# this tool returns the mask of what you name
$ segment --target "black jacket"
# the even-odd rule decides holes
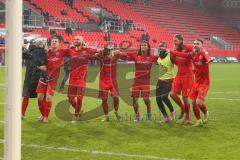
[[[23,59],[25,59],[26,65],[26,70],[24,82],[23,92],[23,96],[29,96],[29,98],[36,98],[37,96],[36,90],[40,76],[40,69],[37,68],[38,65],[42,63],[46,63],[41,61],[35,58],[33,57],[38,57],[35,55],[38,55],[40,51],[38,50],[40,49],[33,45],[30,45],[28,50],[24,50],[22,54]]]

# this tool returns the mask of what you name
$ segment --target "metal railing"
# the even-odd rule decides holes
[[[147,28],[145,24],[135,23],[125,23],[122,21],[106,20],[105,19],[103,23],[102,21],[101,28],[101,30],[106,32],[109,31],[116,31],[120,33],[126,32],[129,31],[147,31]]]
[[[38,16],[34,15],[33,17],[33,15],[27,16],[29,15],[24,15],[23,18],[23,26],[26,27],[38,28],[42,28],[44,25],[44,17],[42,16]]]
[[[29,28],[37,28],[50,27],[56,29],[60,29],[73,28],[74,30],[74,26],[71,19],[69,18],[51,17],[49,17],[47,18],[41,15],[33,15],[27,16],[29,15],[24,15],[23,18],[23,23],[24,27]]]
[[[45,18],[45,26],[46,26],[57,29],[63,29],[70,28],[74,29],[74,26],[71,19],[69,18],[52,17],[51,18],[50,16],[49,20],[46,20]]]
[[[219,47],[226,50],[232,50],[232,45],[231,45],[222,39],[221,37],[217,36],[211,36],[210,38],[211,42],[218,46]]]
[[[106,32],[111,31],[116,31],[120,33],[123,33],[124,30],[123,25],[120,24],[119,21],[105,20],[104,21],[101,25],[101,27],[100,27],[102,31]]]

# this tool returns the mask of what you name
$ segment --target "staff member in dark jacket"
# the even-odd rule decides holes
[[[25,59],[26,65],[26,70],[24,83],[23,88],[23,92],[22,111],[22,117],[24,120],[26,110],[29,102],[29,98],[37,98],[36,88],[39,80],[41,71],[38,66],[37,64],[38,64],[39,59],[38,57],[42,51],[42,50],[38,48],[42,48],[44,51],[44,48],[40,46],[39,45],[38,41],[34,41],[29,47],[28,50],[24,50],[23,53],[23,59]]]

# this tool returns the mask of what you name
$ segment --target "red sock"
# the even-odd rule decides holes
[[[178,105],[181,109],[182,112],[186,111],[185,110],[185,109],[184,105],[179,97],[180,96],[176,96],[173,98],[174,100]]]
[[[82,104],[82,99],[83,97],[82,96],[78,96],[77,98],[77,102],[75,106],[75,116],[78,116],[81,110]]]
[[[151,113],[151,105],[147,105],[147,113]]]
[[[186,119],[189,119],[190,117],[190,104],[186,105],[185,106]]]
[[[75,109],[74,105],[75,107],[75,104],[74,97],[69,97],[69,102],[73,108],[74,107]]]
[[[52,102],[51,101],[47,101],[45,102],[44,113],[44,117],[47,118],[49,117],[49,114],[52,106]]]
[[[208,112],[207,107],[204,103],[200,108],[203,113],[206,114],[207,114],[207,110]]]
[[[38,102],[39,110],[42,116],[44,116],[45,104],[43,100],[38,100]]]
[[[25,113],[28,106],[29,101],[29,97],[24,97],[22,103],[22,116],[25,116]]]
[[[197,120],[201,119],[200,114],[200,106],[199,105],[195,105],[197,106],[193,107],[194,114]]]
[[[119,98],[114,98],[114,100],[113,100],[115,112],[117,112],[119,108]]]
[[[136,115],[139,115],[139,107],[138,102],[136,102],[133,107],[134,107],[134,111]]]
[[[186,105],[185,106],[185,112],[188,114],[190,114],[190,104]]]
[[[102,100],[102,105],[104,114],[107,115],[108,115],[108,107],[107,98],[106,100]]]

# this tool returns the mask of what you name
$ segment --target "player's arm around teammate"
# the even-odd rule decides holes
[[[51,44],[50,48],[47,53],[47,66],[46,70],[48,74],[48,75],[52,77],[54,79],[50,82],[46,82],[48,83],[44,84],[39,81],[36,91],[38,94],[38,102],[39,108],[41,115],[39,118],[39,120],[46,123],[48,120],[49,115],[52,105],[52,97],[54,94],[56,85],[57,85],[60,72],[60,68],[61,66],[64,62],[64,56],[69,56],[70,54],[70,50],[68,49],[61,49],[59,48],[60,44],[60,40],[59,37],[55,36],[51,38]],[[46,69],[42,68],[43,69],[45,70]]]
[[[175,102],[177,104],[178,104],[181,109],[178,119],[183,120],[184,124],[190,124],[190,107],[189,96],[193,83],[193,73],[192,60],[188,58],[185,58],[177,56],[174,59],[175,63],[178,67],[177,75],[176,76],[173,82],[172,88],[170,94],[170,95]],[[179,52],[186,53],[192,52],[192,46],[190,46],[184,45],[183,40],[183,36],[181,35],[175,35],[173,39],[174,43],[174,50]],[[181,100],[178,95],[178,94],[182,93],[182,97],[183,103]]]
[[[173,105],[172,104],[168,97],[169,97],[169,93],[172,87],[172,83],[174,78],[174,65],[172,61],[172,55],[168,49],[167,51],[167,43],[165,42],[160,42],[159,47],[159,57],[157,61],[157,63],[159,67],[159,78],[156,87],[156,99],[158,106],[158,107],[161,112],[163,116],[162,121],[162,123],[165,123],[174,121],[175,117]],[[164,107],[164,103],[168,108],[170,112],[170,116],[169,117]]]
[[[190,94],[190,98],[192,99],[192,103],[194,114],[197,120],[195,125],[198,126],[203,124],[203,122],[200,115],[200,110],[202,111],[205,117],[204,122],[206,122],[208,118],[208,111],[205,102],[205,98],[207,94],[210,84],[209,63],[213,61],[205,50],[203,50],[203,41],[200,39],[196,39],[194,42],[193,47],[193,51],[190,53],[185,53],[177,52],[173,51],[173,54],[180,57],[187,58],[191,59],[193,62],[195,73],[194,71],[195,79],[195,80],[192,88]]]
[[[203,124],[203,122],[207,122],[208,118],[208,112],[207,107],[205,103],[205,99],[210,86],[210,78],[209,63],[213,61],[206,51],[203,50],[203,41],[200,39],[196,39],[193,44],[193,59],[195,79],[192,90],[191,89],[190,97],[192,100],[192,102],[194,114],[196,118],[196,122],[195,126],[198,126]],[[202,111],[205,117],[203,121],[200,114],[200,110]]]
[[[86,86],[86,79],[89,59],[96,54],[99,50],[100,49],[93,49],[88,47],[82,36],[76,36],[75,38],[74,36],[73,46],[71,49],[71,57],[69,61],[70,67],[70,74],[68,92],[68,100],[75,110],[75,112],[73,118],[72,123],[74,123],[78,120],[82,107],[83,98],[85,94]]]
[[[150,98],[150,76],[152,64],[156,61],[156,57],[153,55],[151,55],[151,48],[149,42],[145,41],[142,41],[137,52],[138,53],[128,53],[127,56],[127,60],[136,62],[135,63],[135,74],[133,82],[132,91],[133,106],[135,114],[135,120],[133,121],[137,122],[141,120],[139,109],[138,98],[141,96],[146,106],[147,110],[147,120],[151,120],[152,116],[152,111]]]
[[[114,113],[118,121],[122,120],[121,119],[121,117],[118,113],[119,105],[119,91],[117,81],[117,61],[122,58],[122,55],[114,51],[114,48],[105,48],[103,51],[95,55],[95,59],[96,58],[100,61],[101,67],[99,83],[99,97],[102,101],[102,106],[104,114],[104,119],[101,121],[109,121],[109,114],[108,95],[110,91],[113,99],[113,103]]]

